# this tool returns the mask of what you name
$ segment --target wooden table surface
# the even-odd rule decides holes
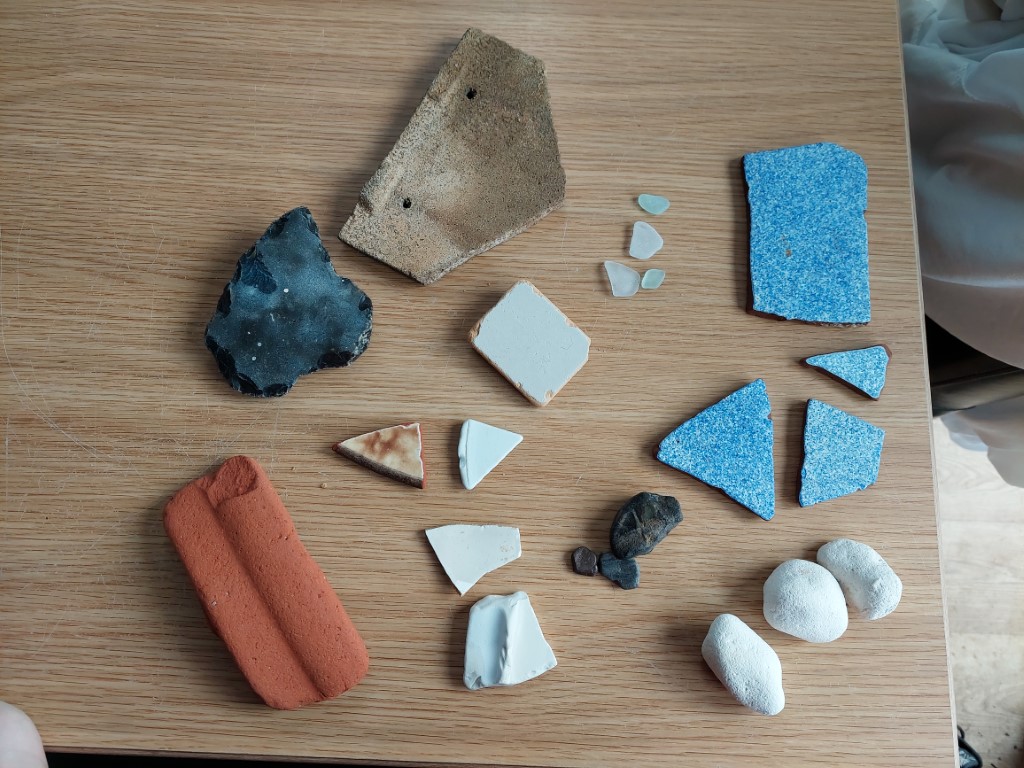
[[[3,491],[0,615],[0,697],[28,710],[50,749],[281,756],[318,759],[583,766],[723,765],[936,766],[954,761],[937,545],[926,381],[895,6],[888,0],[761,2],[222,3],[6,2],[0,16],[3,182],[0,187]],[[426,288],[350,249],[335,238],[366,181],[399,134],[445,56],[468,26],[478,26],[545,60],[567,183],[567,205],[530,230]],[[262,461],[303,537],[362,631],[374,662],[365,683],[337,700],[291,712],[272,711],[259,703],[208,626],[161,525],[161,509],[174,489],[239,452]],[[859,328],[819,327],[761,319],[745,314],[747,217],[739,161],[744,152],[831,140],[860,152],[869,167],[873,323]],[[203,344],[203,329],[238,256],[282,212],[302,203],[312,208],[336,267],[373,296],[376,323],[369,350],[353,367],[306,376],[284,399],[255,400],[229,390]],[[761,615],[761,583],[776,565],[842,535],[877,547],[905,581],[899,611],[877,623],[855,620],[837,643],[813,646],[769,629]],[[766,378],[777,428],[778,515],[767,524],[710,488],[653,460],[652,448],[676,424],[755,377]],[[470,348],[465,333],[484,311],[518,278],[529,278],[593,338],[590,361],[547,408],[532,407]],[[469,692],[461,683],[464,633],[474,599],[526,589],[560,663],[554,671],[517,688]],[[888,430],[880,480],[866,491],[804,510],[795,503],[804,401],[822,398]],[[611,515],[625,499],[644,488],[678,496],[687,519],[642,565],[642,586],[632,593],[570,573],[566,554],[579,543],[604,548]],[[788,705],[779,717],[765,718],[738,707],[704,664],[698,649],[712,618],[734,612],[763,634],[781,656]],[[424,528],[454,522],[510,523],[521,527],[524,555],[460,597],[443,575],[423,537]],[[424,423],[430,487],[421,492],[376,475],[330,453],[337,439],[411,419]],[[638,192],[666,193],[673,207],[656,222],[667,244],[651,263],[669,273],[659,291],[611,299],[600,264],[623,253]],[[874,403],[797,364],[806,355],[884,341],[895,353],[885,394]],[[521,432],[524,443],[472,493],[461,489],[454,454],[459,423],[469,416]]]

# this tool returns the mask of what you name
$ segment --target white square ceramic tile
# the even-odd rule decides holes
[[[516,283],[470,332],[470,341],[479,353],[511,382],[530,401],[539,406],[546,405],[582,367],[588,359],[590,339],[530,282],[524,280]]]

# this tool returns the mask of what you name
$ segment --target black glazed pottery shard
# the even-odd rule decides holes
[[[240,257],[234,275],[223,292],[206,330],[206,343],[228,383],[239,392],[259,397],[282,396],[290,389],[298,377],[324,368],[348,366],[366,349],[372,330],[372,301],[350,280],[336,274],[309,209],[301,206],[283,215],[269,227],[262,237]]]

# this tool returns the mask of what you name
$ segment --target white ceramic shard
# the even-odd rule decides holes
[[[644,274],[641,283],[641,288],[648,290],[654,290],[661,286],[666,276],[666,271],[659,269],[649,269]]]
[[[451,581],[463,595],[488,573],[521,557],[520,533],[518,528],[493,525],[474,525],[454,524],[426,530],[426,535],[437,557]]]
[[[817,551],[817,562],[829,570],[841,585],[848,604],[867,620],[875,620],[885,617],[898,606],[902,593],[902,581],[880,554],[868,545],[849,539],[837,539],[826,544]]]
[[[604,262],[604,266],[613,297],[627,297],[635,295],[641,286],[641,278],[638,272],[627,266],[609,260]]]
[[[726,688],[741,704],[763,714],[771,716],[781,712],[785,704],[781,663],[775,651],[750,627],[734,615],[722,614],[713,621],[703,642],[701,650],[704,660]]]
[[[463,422],[458,448],[459,467],[461,479],[465,488],[472,491],[523,439],[519,434],[471,419]]]
[[[530,401],[539,406],[547,404],[587,361],[590,345],[590,338],[581,330],[532,284],[524,280],[516,283],[478,323],[470,332],[469,339],[474,348]]]
[[[828,570],[818,564],[805,560],[793,559],[780,564],[766,580],[763,590],[764,603],[763,610],[765,618],[772,627],[780,631],[810,642],[821,643],[834,641],[844,633],[848,625],[848,615],[845,597],[839,583]]]
[[[643,221],[638,221],[634,223],[629,252],[630,256],[643,260],[651,259],[664,245],[663,239],[653,226]]]
[[[647,212],[653,215],[659,215],[667,211],[670,206],[670,201],[663,196],[647,194],[642,194],[637,197],[637,202],[640,207]]]
[[[491,595],[477,602],[470,611],[465,653],[464,684],[472,690],[496,686],[510,686],[532,679],[555,667],[557,661],[550,646],[545,639],[527,594],[521,591],[507,596]]]

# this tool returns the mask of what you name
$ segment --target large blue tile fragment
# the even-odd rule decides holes
[[[823,402],[811,398],[807,405],[804,439],[804,453],[799,500],[800,506],[808,506],[843,496],[866,488],[877,480],[885,432],[870,423]]]
[[[678,427],[661,442],[657,455],[658,460],[717,488],[765,520],[771,520],[775,510],[775,491],[773,449],[773,423],[770,417],[770,405],[764,380],[757,379],[701,412]]]
[[[750,266],[753,312],[820,324],[864,324],[870,321],[867,227],[864,215],[867,205],[867,168],[858,154],[830,142],[748,154],[743,158],[750,214]]]
[[[818,355],[806,358],[804,362],[810,366],[818,368],[833,377],[875,399],[879,397],[884,386],[890,357],[888,349],[883,344],[870,347]]]
[[[206,344],[232,388],[255,397],[283,396],[300,376],[323,368],[348,366],[366,349],[372,329],[372,304],[370,298],[349,280],[336,274],[309,209],[301,206],[283,215],[269,227],[262,237],[240,257],[234,275],[222,293],[215,312],[206,329]]]

